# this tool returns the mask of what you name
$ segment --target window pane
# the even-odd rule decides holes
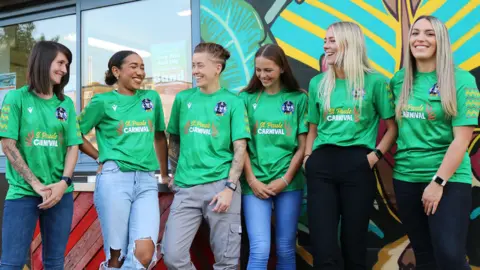
[[[75,15],[69,15],[55,18],[13,25],[4,27],[0,27],[0,108],[3,103],[4,96],[8,91],[19,88],[27,84],[26,79],[28,58],[33,47],[37,41],[44,40],[51,40],[59,42],[63,44],[71,50],[73,57],[73,64],[70,65],[70,78],[69,83],[64,90],[66,94],[76,103],[76,68],[75,64],[76,58],[76,38]],[[0,146],[0,154],[3,155],[3,153]]]
[[[108,61],[115,52],[122,50],[132,50],[136,52],[142,57],[145,64],[146,77],[142,85],[142,89],[155,89],[160,95],[162,100],[166,123],[168,122],[175,95],[182,90],[192,87],[191,66],[191,29],[190,0],[178,0],[174,1],[160,0],[147,0],[101,8],[82,12],[82,108],[84,108],[95,94],[110,91],[114,88],[106,85],[104,79]],[[96,141],[93,131],[86,136],[95,147]]]

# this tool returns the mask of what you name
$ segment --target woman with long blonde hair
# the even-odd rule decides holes
[[[396,127],[394,117],[393,97],[388,87],[387,78],[372,70],[367,57],[364,36],[359,26],[350,22],[336,22],[328,28],[324,43],[324,48],[328,67],[327,71],[314,77],[310,82],[308,119],[309,125],[304,161],[307,176],[308,212],[310,235],[313,247],[314,269],[339,269],[342,255],[345,269],[366,269],[367,234],[370,215],[374,200],[376,180],[373,169],[376,163],[391,146],[396,138]],[[375,146],[380,119],[385,119],[387,131],[379,144]],[[341,254],[337,242],[337,233],[339,222],[341,222]]]
[[[455,68],[452,59],[452,51],[446,26],[436,18],[431,16],[421,16],[415,22],[410,30],[404,69],[397,72],[391,82],[395,98],[397,122],[399,126],[398,145],[393,177],[399,215],[406,230],[416,256],[416,269],[470,269],[466,259],[466,244],[471,202],[471,190],[472,176],[470,160],[467,149],[475,127],[478,123],[478,117],[480,97],[474,77],[468,72]]]

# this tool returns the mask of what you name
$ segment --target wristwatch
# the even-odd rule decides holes
[[[71,178],[66,176],[62,176],[61,178],[61,182],[62,180],[66,182],[67,186],[71,186],[72,182],[72,179]]]
[[[229,181],[226,181],[225,186],[231,189],[231,190],[236,191],[237,187],[238,186],[234,183]]]
[[[382,159],[383,155],[383,153],[378,149],[374,149],[373,151],[379,160]]]
[[[437,175],[434,175],[432,179],[432,181],[436,182],[438,184],[443,187],[446,185],[447,181],[443,179]]]

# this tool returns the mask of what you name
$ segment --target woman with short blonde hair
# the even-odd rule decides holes
[[[471,190],[472,176],[470,160],[467,150],[475,127],[478,123],[478,117],[480,97],[474,78],[469,72],[454,68],[448,31],[445,25],[433,16],[422,16],[417,19],[410,30],[404,69],[397,72],[391,82],[396,104],[396,117],[399,127],[399,131],[393,178],[399,214],[412,245],[416,259],[416,269],[470,269],[466,260],[466,246],[471,200]]]
[[[325,39],[324,47],[328,69],[325,73],[319,74],[311,80],[309,90],[309,129],[304,159],[307,177],[308,211],[310,234],[313,246],[314,269],[339,269],[342,253],[345,269],[366,269],[367,236],[370,213],[373,205],[376,181],[373,169],[376,163],[391,146],[396,138],[396,129],[392,97],[386,78],[372,70],[367,57],[364,36],[359,26],[350,22],[336,22],[328,28]],[[387,131],[379,144],[375,146],[380,119],[385,119]],[[341,224],[341,254],[337,242],[339,220]]]

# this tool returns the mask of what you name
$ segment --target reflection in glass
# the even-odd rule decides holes
[[[75,27],[75,15],[59,17],[44,20],[12,25],[4,27],[0,27],[0,107],[2,106],[4,97],[7,92],[11,90],[17,89],[27,84],[26,76],[27,72],[28,58],[33,47],[37,41],[46,40],[56,41],[62,43],[72,51],[73,61],[76,59],[76,44],[70,40],[75,39],[76,34]],[[76,103],[76,69],[74,64],[70,68],[70,79],[69,84],[64,88],[65,93]],[[1,148],[0,149],[0,155],[3,155]]]
[[[160,94],[167,124],[175,96],[179,91],[191,88],[192,84],[191,69],[191,23],[190,0],[161,1],[155,0],[146,0],[91,10],[82,12],[82,108],[84,108],[95,94],[111,91],[112,87],[105,85],[104,78],[109,58],[116,52],[122,50],[132,50],[136,52],[142,57],[145,64],[146,77],[142,85],[142,89],[154,89]],[[93,131],[85,137],[96,146],[96,140]]]

